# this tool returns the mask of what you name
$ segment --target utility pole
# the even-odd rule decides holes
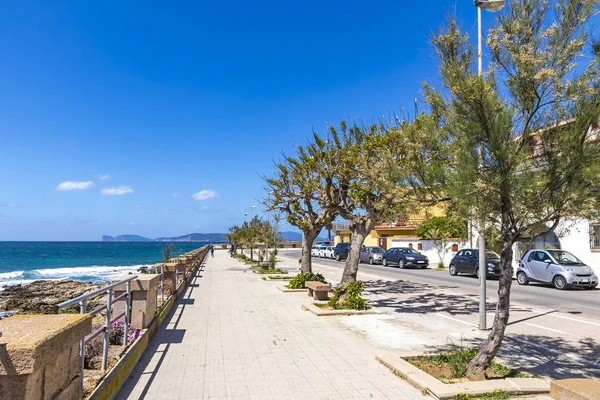
[[[482,216],[478,224],[478,231],[479,237],[478,244],[479,278],[480,282],[479,289],[479,330],[487,330],[486,286],[487,282],[486,248],[485,250],[484,224]],[[505,6],[506,0],[474,0],[474,4],[478,10],[478,73],[479,77],[483,77],[483,56],[482,13],[482,9],[492,12],[498,12]],[[481,168],[484,162],[483,145],[479,148],[480,166]]]

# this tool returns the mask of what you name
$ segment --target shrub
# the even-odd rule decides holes
[[[310,281],[316,281],[324,283],[328,283],[327,282],[323,275],[319,274],[315,274],[311,272],[297,275],[292,279],[291,279],[288,285],[288,288],[293,289],[301,289],[305,288],[305,282]]]
[[[440,261],[438,264],[437,268],[438,270],[442,270],[445,269],[445,265],[443,261]]]
[[[277,259],[276,257],[278,253],[277,249],[274,249],[274,250],[270,252],[270,255],[268,261],[269,265],[269,269],[275,269],[276,263],[277,263]]]
[[[95,369],[96,366],[95,359],[102,356],[103,350],[103,337],[104,336],[100,335],[86,343],[85,349],[84,364],[84,368],[89,369]]]
[[[463,349],[454,352],[450,352],[444,353],[434,358],[434,362],[445,363],[451,368],[457,378],[461,378],[465,376],[467,371],[467,368],[470,362],[477,354],[477,349]]]
[[[124,332],[124,323],[121,321],[116,321],[112,323],[111,328],[109,339],[109,343],[112,345],[121,345],[123,344]]]
[[[343,309],[362,310],[366,310],[370,308],[366,300],[362,297],[362,293],[364,290],[364,283],[361,281],[356,281],[346,286],[346,296],[343,302],[340,304],[340,288],[336,288],[333,295],[330,300],[328,304],[334,309]]]

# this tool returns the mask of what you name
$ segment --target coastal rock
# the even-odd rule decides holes
[[[57,304],[85,293],[98,289],[101,286],[88,282],[82,282],[70,280],[53,281],[43,280],[39,280],[27,285],[18,285],[6,287],[0,294],[0,301],[4,310],[18,310],[25,313],[54,313],[53,307]],[[91,310],[104,302],[104,295],[100,295],[88,303],[88,310]],[[78,305],[75,305],[70,308],[78,311]]]

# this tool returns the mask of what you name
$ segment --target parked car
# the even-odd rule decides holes
[[[454,256],[449,265],[449,271],[450,275],[466,274],[479,276],[479,249],[462,249]],[[498,254],[493,251],[486,250],[486,274],[487,278],[497,278],[500,274],[500,258]]]
[[[350,243],[346,242],[342,243],[339,243],[335,246],[333,251],[334,253],[334,258],[338,261],[344,260],[348,257],[348,253],[350,248]]]
[[[429,260],[426,256],[411,248],[398,247],[389,249],[382,254],[382,262],[383,266],[386,266],[394,264],[400,268],[411,267],[427,268],[429,265]]]
[[[370,264],[378,264],[382,262],[382,257],[385,251],[381,248],[376,246],[361,247],[360,258],[360,262],[367,262]]]
[[[311,256],[314,257],[318,256],[318,246],[316,245],[314,246],[312,246],[311,251]]]
[[[323,249],[324,258],[328,258],[332,259],[334,258],[333,247],[331,246],[326,246],[324,250]]]
[[[317,247],[319,247],[318,253],[318,257],[321,258],[325,258],[325,253],[327,246],[321,245]]]
[[[525,285],[531,282],[552,283],[556,289],[562,290],[571,287],[583,287],[587,289],[594,289],[598,284],[598,278],[594,273],[592,269],[568,251],[560,250],[532,249],[525,253],[522,258],[517,269],[517,282],[521,285]]]

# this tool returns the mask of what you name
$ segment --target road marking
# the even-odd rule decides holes
[[[458,322],[463,323],[463,324],[475,327],[477,327],[477,325],[455,318],[438,313],[437,315],[443,318]]]
[[[568,333],[560,330],[549,328],[542,326],[530,323],[523,323],[526,325],[534,327],[551,331],[556,333],[565,334],[570,334]]]

